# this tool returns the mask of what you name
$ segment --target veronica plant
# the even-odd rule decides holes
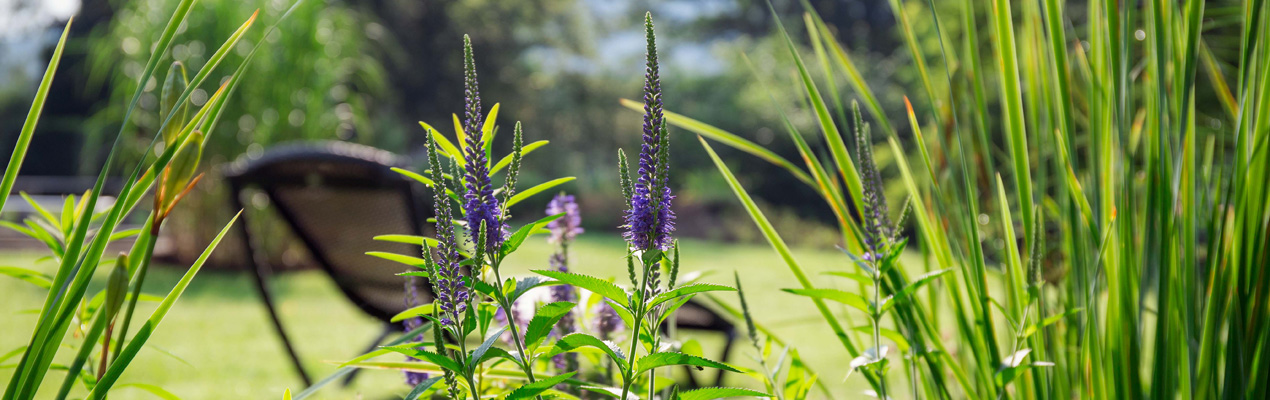
[[[628,245],[627,264],[632,287],[629,292],[611,282],[589,276],[553,270],[539,270],[535,272],[600,295],[631,329],[629,350],[625,352],[616,344],[582,333],[566,335],[555,343],[556,351],[573,351],[589,347],[605,352],[616,366],[621,385],[619,398],[628,399],[638,392],[637,384],[642,382],[650,400],[655,397],[658,386],[654,373],[657,367],[677,365],[717,368],[737,372],[736,368],[726,364],[664,349],[658,327],[695,294],[710,291],[734,290],[727,286],[708,284],[676,286],[679,270],[679,247],[672,238],[674,214],[670,206],[673,198],[669,185],[669,136],[662,109],[663,103],[656,44],[651,14],[646,14],[647,61],[645,71],[643,135],[636,180],[632,181],[626,168],[625,155],[619,151],[622,187],[629,205],[625,216],[624,235]],[[706,388],[697,393],[704,398],[711,396],[764,395],[754,391],[724,392],[717,388]],[[663,270],[669,274],[663,287],[661,275]],[[668,398],[675,398],[677,389],[671,389]]]
[[[255,22],[254,16],[240,26],[190,80],[181,64],[173,64],[164,80],[161,96],[160,126],[148,149],[162,148],[134,167],[120,189],[116,201],[103,212],[98,211],[107,171],[112,171],[131,117],[147,81],[156,79],[155,72],[171,50],[179,27],[188,18],[194,0],[179,1],[166,28],[152,46],[153,52],[138,79],[137,88],[127,107],[114,143],[92,189],[79,198],[67,198],[59,216],[32,202],[40,215],[23,226],[6,225],[43,242],[51,249],[58,270],[51,276],[26,268],[6,268],[4,272],[46,285],[48,291],[28,345],[7,354],[20,355],[4,393],[4,399],[35,399],[61,348],[74,346],[64,341],[74,336],[83,339],[70,362],[59,366],[67,371],[57,393],[43,398],[66,399],[79,383],[87,392],[85,399],[104,399],[205,262],[230,226],[223,228],[172,289],[158,305],[133,333],[130,329],[136,302],[148,298],[140,293],[159,230],[186,192],[200,179],[195,174],[198,156],[207,138],[200,132],[211,132],[256,52],[250,51],[239,66],[223,80],[212,96],[195,112],[188,103],[191,94],[203,86],[207,79]],[[65,32],[44,76],[0,187],[0,208],[9,194],[35,127],[65,43]],[[136,235],[131,251],[116,258],[104,290],[86,301],[87,291],[98,267],[112,264],[104,254],[109,242]],[[119,230],[121,222],[131,215],[153,186],[153,204],[141,230]],[[76,335],[66,335],[74,326]],[[276,23],[265,34],[273,33]]]

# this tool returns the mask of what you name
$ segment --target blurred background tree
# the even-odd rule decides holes
[[[172,221],[176,249],[198,247],[180,245],[207,240],[197,221],[228,212],[224,189],[214,175],[218,166],[245,154],[258,154],[274,144],[296,140],[347,140],[417,157],[421,147],[420,119],[443,129],[462,105],[461,36],[472,35],[486,104],[502,103],[501,122],[523,121],[527,139],[553,141],[528,159],[522,178],[526,186],[560,175],[579,175],[567,190],[577,193],[590,230],[615,230],[623,207],[616,185],[616,148],[637,149],[640,116],[620,106],[617,99],[638,97],[644,61],[640,16],[649,9],[657,16],[668,108],[744,136],[789,158],[798,154],[783,136],[777,107],[783,108],[812,144],[821,137],[800,93],[793,90],[792,59],[772,35],[773,22],[765,0],[670,0],[666,1],[546,0],[514,1],[308,0],[267,41],[217,130],[211,133],[203,164],[213,175],[187,204],[186,221]],[[79,12],[65,80],[57,81],[47,124],[35,140],[30,168],[43,174],[66,175],[95,170],[101,162],[147,52],[140,44],[156,36],[172,10],[165,0],[112,0],[86,3]],[[889,112],[902,116],[902,95],[921,89],[888,4],[880,1],[811,1],[848,47]],[[690,135],[675,134],[672,155],[682,235],[727,240],[754,240],[754,231],[737,210],[730,193]],[[803,185],[779,179],[783,172],[765,162],[748,162],[733,169],[763,202],[782,210],[782,222],[814,234],[798,235],[805,245],[832,246],[832,216]],[[285,0],[199,1],[171,56],[195,69],[215,50],[212,39],[226,36],[257,8],[264,23],[275,21],[292,2]],[[138,158],[156,126],[159,76],[147,87],[124,142]],[[0,120],[21,119],[22,101],[35,84],[0,75],[6,89],[0,92]],[[802,4],[791,0],[772,3],[785,19],[802,19]],[[755,72],[774,86],[771,94],[755,82]],[[211,94],[201,91],[192,97],[197,105]],[[845,82],[838,80],[839,93],[851,93]],[[938,42],[932,42],[926,54],[936,54]],[[245,46],[230,57],[240,57],[251,49]],[[6,130],[3,144],[8,147],[12,139]]]

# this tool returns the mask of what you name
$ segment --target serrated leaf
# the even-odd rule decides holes
[[[383,349],[403,354],[413,358],[426,361],[445,369],[458,373],[464,373],[462,366],[454,360],[444,355],[417,348],[417,346],[407,345],[392,346],[382,347]],[[360,363],[350,361],[345,365],[355,365]]]
[[[564,316],[571,312],[577,303],[561,301],[547,304],[539,308],[529,323],[524,335],[525,345],[532,348],[537,346],[538,342],[544,339],[551,331],[556,323]]]
[[[523,226],[515,232],[502,244],[501,253],[504,256],[513,252],[530,236],[538,232],[549,223],[565,215],[562,213],[545,217],[524,226]]]
[[[473,351],[468,360],[468,364],[469,368],[474,368],[477,364],[478,360],[482,360],[486,353],[508,328],[507,326],[504,326],[491,334],[489,334],[481,345]]]
[[[835,301],[850,306],[866,313],[871,313],[869,303],[861,296],[857,294],[835,289],[782,289],[782,291],[793,294],[822,299]]]
[[[533,272],[586,290],[612,300],[625,309],[624,304],[629,300],[625,291],[614,283],[590,276],[572,273],[549,270],[534,270]]]
[[[555,342],[556,353],[563,352],[567,352],[586,347],[596,348],[606,353],[623,372],[626,368],[626,357],[618,345],[610,341],[602,340],[588,334],[582,333],[573,333],[563,337]]]
[[[636,369],[635,374],[639,375],[651,369],[665,366],[678,365],[682,365],[695,366],[699,368],[706,367],[720,369],[731,372],[741,372],[737,369],[727,364],[710,360],[704,358],[676,352],[660,352],[645,356],[636,361]]]
[[[650,302],[648,307],[651,308],[681,296],[686,296],[698,293],[716,291],[736,291],[736,289],[725,285],[709,284],[691,284],[693,285],[684,286],[656,295]]]
[[[513,303],[531,289],[542,286],[546,286],[560,284],[558,281],[547,280],[536,276],[532,276],[521,279],[515,283],[515,288],[508,296],[508,302]]]
[[[565,373],[524,385],[509,393],[504,400],[517,400],[524,399],[536,396],[556,385],[574,376],[577,371]]]
[[[404,400],[418,400],[422,395],[439,381],[442,379],[442,376],[433,376],[421,382],[417,385],[405,396]]]
[[[770,394],[747,389],[735,388],[713,387],[708,387],[678,393],[679,400],[706,400],[744,396],[759,397],[770,397]]]

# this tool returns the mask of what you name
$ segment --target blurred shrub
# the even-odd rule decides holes
[[[341,139],[381,146],[400,144],[403,129],[379,125],[394,119],[380,118],[379,105],[389,103],[387,81],[379,56],[393,47],[383,28],[369,16],[338,1],[311,1],[300,6],[263,44],[268,47],[257,57],[215,132],[211,132],[204,154],[209,166],[230,160],[245,151],[257,152],[272,144],[295,139]],[[102,85],[110,97],[86,124],[85,157],[99,158],[111,139],[113,123],[120,119],[148,53],[142,46],[160,33],[172,10],[164,0],[118,0],[112,21],[98,26],[83,45],[87,50],[90,90]],[[218,39],[229,35],[258,8],[263,22],[269,23],[277,19],[292,2],[277,0],[199,2],[191,19],[181,26],[180,38],[169,57],[195,69],[201,66],[219,45]],[[134,121],[137,128],[126,138],[131,159],[138,156],[159,123],[157,93],[161,77],[155,77],[145,85]],[[241,42],[229,59],[243,56],[252,49],[249,41]],[[202,89],[191,96],[196,107],[211,95]],[[257,37],[265,32],[259,28],[247,34]],[[230,71],[222,69],[213,74],[227,75]]]

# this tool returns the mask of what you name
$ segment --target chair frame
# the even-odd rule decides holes
[[[225,175],[230,187],[231,206],[237,210],[245,209],[241,194],[249,187],[256,187],[272,200],[277,198],[276,187],[284,185],[304,185],[304,179],[284,179],[261,175],[273,167],[294,161],[330,161],[345,162],[366,167],[375,173],[367,179],[329,180],[324,182],[347,188],[382,188],[400,190],[406,203],[407,219],[413,234],[422,234],[422,206],[415,200],[419,198],[412,183],[392,170],[394,166],[403,167],[409,164],[402,158],[386,151],[346,142],[327,141],[285,145],[273,149],[257,158],[240,158],[231,165]],[[274,273],[264,255],[258,251],[252,239],[248,213],[243,213],[238,226],[246,254],[244,268],[251,272],[257,290],[268,312],[274,328],[281,340],[294,367],[306,386],[313,385],[281,321],[275,305],[274,297],[266,281]],[[292,210],[274,201],[272,208],[276,210],[322,270],[329,276],[337,276],[334,268],[314,238],[300,226],[298,218]],[[385,329],[370,346],[372,350],[392,332],[401,330],[401,326],[389,322],[392,315],[370,306],[365,298],[339,280],[332,279],[341,292],[364,312],[385,322]],[[420,290],[429,290],[426,284]],[[345,383],[351,381],[351,374]]]

